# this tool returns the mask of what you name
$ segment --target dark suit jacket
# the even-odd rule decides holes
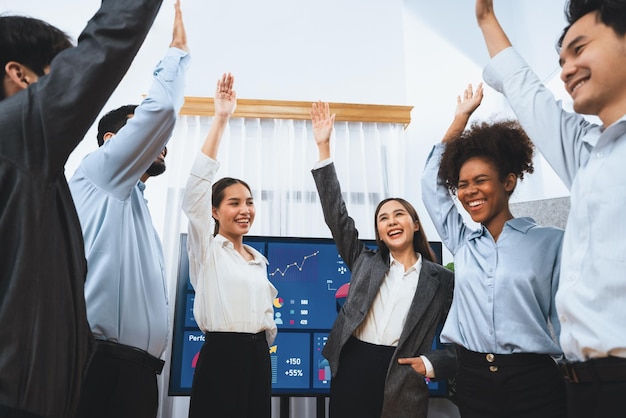
[[[431,351],[432,342],[439,325],[445,321],[452,300],[454,281],[452,272],[437,264],[423,259],[418,285],[398,344],[389,366],[386,379],[382,416],[392,418],[413,417],[426,418],[429,394],[424,378],[407,365],[399,365],[396,360],[400,357],[413,357],[424,354],[432,362],[437,378],[451,377],[456,371],[457,364],[454,349]],[[341,366],[339,359],[342,348],[365,318],[389,268],[389,259],[383,257],[379,251],[371,251],[359,241],[353,219],[349,217],[341,193],[334,166],[330,165],[312,171],[326,220],[341,256],[351,270],[351,277],[349,294],[334,324],[323,352],[330,364],[333,377]]]
[[[89,348],[90,333],[87,321],[83,289],[87,269],[80,225],[64,173],[64,166],[70,154],[81,140],[126,72],[143,41],[161,5],[161,0],[103,0],[100,8],[81,34],[77,46],[60,52],[51,63],[50,72],[24,90],[0,102],[0,416],[7,407],[44,417],[64,418],[72,416],[76,407]]]

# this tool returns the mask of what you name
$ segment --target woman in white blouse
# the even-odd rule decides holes
[[[249,186],[241,179],[223,178],[213,183],[219,164],[216,159],[222,134],[236,106],[236,94],[233,88],[234,77],[225,73],[218,82],[215,97],[215,116],[205,142],[192,167],[183,202],[183,209],[189,220],[188,244],[190,279],[195,291],[194,316],[199,327],[205,334],[205,340],[198,359],[192,384],[189,417],[271,417],[271,370],[269,348],[278,332],[273,317],[273,300],[277,292],[267,277],[267,260],[261,253],[243,243],[243,237],[249,230],[255,218],[255,206]]]

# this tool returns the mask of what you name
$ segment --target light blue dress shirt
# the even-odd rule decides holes
[[[571,205],[564,238],[560,285],[555,298],[561,324],[560,342],[567,359],[575,361],[608,356],[626,357],[626,183],[624,179],[624,167],[626,163],[626,116],[605,129],[587,121],[580,114],[564,112],[561,104],[541,82],[515,50],[511,46],[497,54],[483,72],[485,81],[507,97],[521,124],[543,155],[571,192]]]
[[[84,158],[69,183],[83,232],[88,269],[85,291],[88,319],[94,336],[132,346],[148,352],[159,358],[166,347],[169,326],[167,296],[163,255],[161,243],[152,223],[151,216],[143,193],[145,186],[139,179],[160,153],[171,136],[179,110],[184,101],[184,76],[190,59],[187,53],[177,48],[170,48],[153,73],[153,83],[146,97],[123,128],[101,147]]]
[[[446,187],[438,179],[440,160],[445,148],[445,144],[437,144],[428,158],[422,180],[422,197],[427,210],[444,244],[454,256],[455,276],[455,286],[452,306],[441,333],[441,342],[458,344],[469,350],[477,352],[502,354],[521,353],[544,353],[557,357],[562,354],[557,341],[559,324],[554,305],[554,297],[557,289],[563,231],[557,228],[537,226],[532,218],[515,218],[506,222],[496,243],[483,224],[476,230],[469,230]]]

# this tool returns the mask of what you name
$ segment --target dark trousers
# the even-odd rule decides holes
[[[548,355],[525,353],[504,355],[472,352],[458,346],[457,350],[459,365],[456,380],[456,397],[462,418],[566,418],[565,383],[555,361]]]
[[[156,376],[162,366],[161,361],[138,349],[113,343],[97,341],[94,345],[94,352],[88,365],[76,418],[155,418],[158,410],[158,390]]]
[[[192,385],[189,413],[190,418],[206,418],[210,417],[223,418],[269,418],[271,414],[271,368],[269,350],[264,331],[256,334],[245,333],[211,332],[205,334],[205,341],[201,349],[194,374]]]
[[[348,418],[352,417],[365,418],[380,418],[382,410],[386,377],[390,362],[396,347],[376,345],[361,341],[351,336],[342,349],[340,356],[338,373],[332,378],[330,388],[329,413],[330,418]]]
[[[563,367],[566,378],[568,418],[593,418],[622,417],[626,416],[626,359],[613,357],[607,357],[568,365],[567,370]]]
[[[24,411],[19,410],[12,408],[10,408],[0,404],[0,418],[43,418],[38,415],[28,413]]]

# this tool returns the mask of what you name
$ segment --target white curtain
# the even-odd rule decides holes
[[[304,237],[331,237],[324,222],[311,173],[312,166],[318,159],[318,152],[312,134],[310,121],[248,118],[232,118],[224,134],[218,154],[220,165],[217,178],[226,176],[244,179],[251,187],[257,212],[250,235]],[[392,196],[405,197],[405,165],[407,150],[403,124],[344,122],[336,122],[332,142],[332,153],[349,213],[354,218],[362,239],[374,239],[374,209],[381,199]],[[156,229],[161,231],[166,264],[168,270],[170,310],[173,322],[178,265],[180,233],[187,230],[187,221],[181,209],[181,202],[190,168],[208,132],[212,117],[180,116],[168,149],[166,177],[167,193],[159,195],[164,207],[162,225],[154,218]],[[165,356],[167,363],[160,380],[161,407],[160,416],[164,418],[187,417],[188,398],[171,398],[167,396],[171,342],[170,346]],[[296,416],[305,418],[310,411],[300,411]],[[150,204],[158,204],[151,196]]]

